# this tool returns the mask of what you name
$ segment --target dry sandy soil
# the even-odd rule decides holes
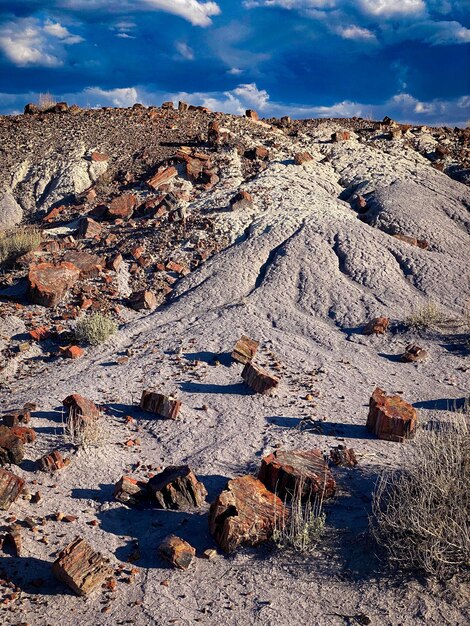
[[[376,439],[365,428],[369,397],[376,386],[401,395],[418,409],[420,422],[444,419],[448,410],[468,396],[469,362],[462,316],[469,297],[469,189],[432,166],[416,147],[426,130],[392,142],[376,131],[363,136],[364,120],[296,123],[290,132],[225,115],[220,119],[248,148],[262,143],[270,148],[269,161],[253,172],[234,146],[219,151],[220,181],[212,190],[194,195],[188,213],[211,215],[221,250],[176,284],[166,304],[145,315],[127,311],[118,332],[99,348],[89,348],[81,360],[45,358],[43,347],[34,346],[31,353],[14,357],[5,367],[0,388],[1,410],[19,409],[27,400],[38,403],[32,421],[38,439],[27,447],[27,460],[11,469],[24,478],[30,493],[41,492],[38,504],[20,498],[0,520],[36,518],[36,531],[23,530],[24,556],[2,556],[0,570],[20,588],[16,600],[3,604],[0,621],[5,625],[106,624],[236,624],[341,626],[368,623],[375,625],[463,625],[468,623],[468,587],[456,580],[444,584],[391,574],[367,531],[373,485],[381,468],[399,466],[403,445]],[[113,500],[113,486],[124,473],[141,479],[158,467],[188,463],[206,486],[210,504],[231,477],[257,472],[262,457],[278,447],[327,450],[340,442],[354,448],[360,460],[355,469],[332,468],[339,487],[336,497],[326,505],[327,533],[311,555],[303,556],[266,545],[207,560],[199,557],[186,573],[169,569],[156,553],[161,539],[171,531],[195,545],[198,554],[215,545],[208,532],[207,509],[191,513],[133,509]],[[85,537],[117,567],[122,563],[116,591],[99,590],[87,599],[79,598],[53,578],[50,567],[56,553],[77,535]],[[61,401],[71,393],[81,393],[104,408],[100,446],[74,449],[63,435]],[[230,351],[242,333],[261,341],[259,363],[269,368],[280,362],[281,386],[273,396],[253,395],[240,378],[242,366],[230,360]],[[177,421],[157,419],[137,409],[143,388],[176,394],[184,404]],[[21,341],[22,313],[14,314],[12,300],[0,300],[0,322],[5,349]],[[431,299],[439,305],[446,322],[424,330],[411,330],[403,321]],[[56,447],[71,457],[70,467],[51,475],[36,471],[34,460]],[[95,132],[92,145],[86,120],[81,120],[84,143],[121,160],[124,152]],[[391,330],[382,336],[364,336],[361,331],[365,321],[382,314],[392,319]],[[24,175],[16,196],[23,204],[25,219],[34,220],[36,199]],[[418,343],[430,353],[427,361],[419,364],[401,363],[399,358],[408,343]],[[241,187],[253,196],[254,208],[233,212],[227,209],[230,199]],[[347,200],[358,188],[367,201],[366,219],[360,219]],[[430,242],[426,250],[396,239],[392,234],[404,234]],[[331,133],[344,127],[351,130],[350,140],[332,144]],[[314,160],[296,166],[292,155],[308,149]],[[77,517],[76,522],[52,521],[48,516],[59,511]],[[192,135],[204,131],[209,117],[197,111],[197,128]],[[9,163],[10,178],[17,172],[24,155]],[[156,137],[155,159],[169,158],[161,145]],[[32,121],[29,140],[41,144]],[[175,130],[177,144],[188,140],[188,134]],[[137,438],[141,444],[126,447],[127,440]],[[51,153],[39,166],[50,168]],[[44,191],[37,210],[46,209]]]

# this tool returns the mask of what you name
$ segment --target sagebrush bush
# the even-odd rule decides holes
[[[323,511],[323,499],[317,496],[304,502],[302,496],[305,492],[304,480],[301,478],[296,481],[294,492],[291,496],[290,502],[284,501],[289,513],[288,516],[276,515],[273,536],[273,540],[277,547],[281,549],[289,548],[299,552],[306,553],[311,552],[317,545],[324,533],[325,525],[325,515]]]
[[[428,575],[444,579],[458,572],[468,571],[470,563],[470,432],[466,415],[453,413],[446,423],[420,430],[414,442],[404,446],[399,469],[384,471],[379,478],[373,496],[373,512],[371,518],[371,529],[379,544],[385,547],[391,561],[404,569],[420,570]]]
[[[438,306],[433,300],[429,300],[427,304],[415,310],[406,320],[407,325],[414,328],[430,328],[436,324],[443,322],[445,318],[443,313]]]
[[[76,338],[81,342],[87,343],[91,345],[97,345],[107,340],[110,336],[116,332],[117,328],[116,322],[109,317],[98,312],[97,312],[83,318],[78,321],[75,331]]]
[[[13,262],[16,258],[33,250],[38,247],[42,240],[42,235],[40,231],[33,227],[24,226],[2,232],[0,232],[0,263],[1,265]]]

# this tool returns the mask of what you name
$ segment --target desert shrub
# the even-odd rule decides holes
[[[75,334],[78,340],[92,345],[97,345],[107,340],[110,336],[116,332],[117,328],[117,324],[109,317],[98,312],[96,312],[79,320],[75,330]]]
[[[0,265],[11,263],[15,258],[33,250],[38,247],[42,240],[42,235],[40,231],[33,227],[24,226],[2,232],[0,232]]]
[[[444,315],[437,304],[433,300],[429,299],[427,304],[415,310],[406,320],[407,325],[414,328],[429,328],[439,323],[444,321]]]
[[[470,563],[470,527],[469,522],[470,500],[470,432],[466,415],[453,413],[448,421],[420,430],[414,442],[403,447],[403,457],[397,470],[386,469],[379,478],[373,496],[371,529],[379,544],[385,547],[391,562],[403,569],[420,570],[428,575],[444,579],[460,571],[468,570]]]
[[[276,546],[281,549],[289,548],[302,553],[311,552],[317,545],[324,533],[325,525],[325,515],[323,511],[323,499],[319,497],[303,501],[302,495],[305,491],[304,486],[304,480],[300,479],[296,482],[294,493],[290,495],[290,503],[286,497],[285,504],[289,512],[288,516],[276,515],[273,536],[273,540]]]
[[[42,111],[46,111],[52,108],[56,103],[56,101],[52,94],[48,92],[40,93],[38,99],[38,108]]]

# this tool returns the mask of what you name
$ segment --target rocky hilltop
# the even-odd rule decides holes
[[[79,611],[82,624],[130,623],[291,624],[293,607],[298,624],[464,624],[466,590],[460,585],[393,584],[367,532],[373,483],[382,468],[398,466],[409,430],[444,416],[468,397],[469,209],[470,130],[414,127],[387,119],[262,120],[251,110],[243,118],[167,102],[163,107],[90,110],[59,106],[46,113],[27,108],[24,115],[0,118],[1,177],[0,218],[0,397],[5,418],[0,444],[5,467],[24,484],[2,519],[11,540],[12,525],[21,530],[23,554],[3,560],[4,610],[8,623],[72,623]],[[273,549],[271,543],[246,548],[272,535],[272,466],[284,470],[298,463],[328,474],[326,535],[312,556],[302,557]],[[114,321],[118,330],[97,347],[85,344],[76,333],[77,323],[99,311]],[[93,443],[76,440],[81,425],[97,417]],[[79,594],[98,587],[85,604],[52,576],[51,562],[56,576]],[[292,451],[318,450],[319,457],[288,456]],[[184,572],[165,568],[165,558],[182,568]],[[235,514],[239,527],[223,525]],[[89,576],[79,568],[92,562]],[[253,501],[257,517],[246,511]]]

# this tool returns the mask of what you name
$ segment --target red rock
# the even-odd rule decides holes
[[[113,199],[108,209],[107,214],[109,218],[113,219],[120,218],[125,219],[129,219],[132,215],[136,206],[137,200],[134,194],[125,194]]]
[[[198,180],[202,173],[204,169],[204,162],[198,159],[194,158],[186,158],[186,173],[189,179],[194,182],[198,181]]]
[[[263,458],[258,478],[268,489],[284,500],[295,495],[297,489],[301,488],[301,500],[311,499],[317,496],[323,499],[334,495],[336,488],[336,483],[320,450],[313,449],[308,451],[296,450],[287,451],[277,450]]]
[[[52,221],[57,217],[58,217],[61,212],[65,210],[66,207],[63,205],[52,208],[42,219],[43,222],[48,223]]]
[[[187,268],[183,265],[179,263],[177,263],[173,261],[169,261],[166,265],[166,270],[175,272],[179,274],[187,274],[188,272]]]
[[[130,301],[130,305],[133,309],[140,310],[152,310],[156,308],[158,303],[155,295],[152,291],[144,290],[143,291],[135,292],[131,294]]]
[[[67,253],[64,257],[64,261],[73,265],[80,270],[80,278],[94,278],[100,275],[101,271],[104,269],[105,265],[103,258],[82,250],[75,250]]]
[[[409,344],[411,345],[406,346],[405,352],[400,359],[404,362],[423,362],[427,360],[428,356],[428,352],[419,346],[414,344]]]
[[[416,410],[399,396],[387,396],[382,389],[376,388],[370,399],[368,416],[366,425],[369,431],[373,432],[378,438],[390,441],[402,442],[405,439],[412,437],[416,428],[418,419]]]
[[[253,199],[251,195],[246,191],[240,190],[235,196],[231,198],[230,202],[230,206],[233,211],[241,210],[253,207]]]
[[[147,180],[147,184],[154,189],[157,190],[164,184],[167,183],[177,176],[177,171],[175,167],[171,166],[157,173],[149,179]]]
[[[188,569],[195,557],[196,551],[189,543],[174,535],[170,535],[163,540],[158,549],[160,555],[177,569],[186,570]]]
[[[227,553],[232,552],[241,545],[249,545],[253,546],[269,539],[273,533],[276,520],[283,520],[288,513],[282,500],[266,488],[262,482],[252,476],[247,475],[229,481],[226,487],[211,505],[209,516],[209,529],[216,542]]]
[[[34,340],[39,342],[49,338],[51,334],[50,330],[46,327],[45,326],[41,326],[31,330],[29,332],[30,337]]]
[[[114,270],[116,272],[118,271],[122,263],[123,259],[122,255],[123,254],[119,253],[113,256],[114,257],[109,258],[106,264],[108,269]]]
[[[176,419],[181,407],[181,401],[175,399],[175,398],[147,390],[144,390],[141,397],[140,406],[143,410],[147,411],[168,419]]]
[[[369,321],[365,326],[363,330],[363,334],[367,335],[378,334],[384,334],[387,332],[390,322],[389,318],[385,317],[377,317]]]
[[[422,249],[426,249],[429,247],[429,243],[425,240],[419,239],[402,234],[394,234],[393,237],[404,242],[414,246]]]
[[[57,103],[53,106],[52,110],[54,113],[58,113],[67,112],[68,110],[68,106],[66,102],[61,102]]]
[[[102,226],[96,221],[89,217],[82,217],[79,221],[77,233],[77,238],[80,239],[93,238],[100,235],[102,230]]]
[[[269,157],[269,152],[266,148],[262,146],[258,146],[258,147],[251,149],[245,151],[244,156],[251,160],[267,160]]]
[[[64,459],[61,454],[58,450],[51,451],[51,453],[40,458],[37,463],[40,470],[45,471],[54,472],[58,470],[62,469],[70,464],[70,459]]]
[[[87,595],[94,589],[102,584],[113,572],[112,568],[108,566],[107,562],[101,554],[94,551],[92,548],[84,539],[77,537],[73,542],[60,552],[57,559],[52,566],[52,570],[55,576],[60,580],[66,583],[73,591],[79,595]]]
[[[0,510],[8,510],[13,502],[14,503],[24,489],[24,480],[11,472],[0,468]]]
[[[121,478],[115,486],[114,493],[114,497],[119,501],[126,504],[134,505],[140,503],[148,494],[148,487],[147,483],[132,478],[127,476],[122,476]]]
[[[265,394],[278,387],[279,383],[279,379],[257,365],[250,361],[248,361],[245,366],[242,372],[242,377],[248,386],[257,393]]]
[[[249,338],[244,334],[236,343],[233,350],[231,355],[234,360],[240,363],[245,364],[253,359],[256,353],[259,346],[259,342]]]
[[[71,345],[60,349],[62,357],[71,359],[75,359],[80,358],[84,356],[85,352],[82,348],[76,345]]]
[[[203,483],[198,481],[195,475],[187,465],[181,466],[169,466],[163,471],[151,478],[148,483],[148,487],[152,494],[152,500],[158,508],[164,509],[181,510],[197,507],[201,507],[205,502],[207,492]]]
[[[305,151],[306,152],[300,152],[295,154],[294,157],[294,161],[297,165],[301,165],[305,163],[313,160],[312,156],[309,152]]]
[[[26,427],[16,426],[11,426],[10,429],[11,434],[17,437],[23,444],[30,443],[34,442],[36,438],[36,434],[34,429]]]
[[[330,450],[330,458],[334,465],[339,466],[354,467],[358,462],[354,450],[351,448],[347,448],[343,445],[338,445]]]
[[[46,307],[52,307],[58,304],[64,297],[68,289],[72,287],[77,281],[80,275],[79,269],[71,263],[62,262],[56,265],[49,263],[41,263],[30,266],[28,275],[29,293],[32,302]]]
[[[135,246],[130,252],[131,256],[136,260],[138,260],[142,255],[145,251],[145,250],[144,246]]]
[[[178,106],[178,111],[181,112],[187,112],[189,107],[188,103],[181,101],[179,101]]]
[[[39,109],[38,105],[37,105],[33,103],[29,103],[25,105],[24,109],[24,113],[25,115],[30,114],[36,114],[40,112]]]
[[[208,129],[208,143],[211,145],[216,145],[219,143],[220,139],[220,126],[219,122],[215,121],[211,121],[209,124]]]
[[[255,121],[257,121],[259,120],[259,116],[257,112],[253,110],[249,109],[247,111],[246,109],[245,115],[246,117]]]
[[[162,109],[173,110],[174,108],[174,103],[171,101],[165,101],[167,102],[163,102],[161,106]]]
[[[98,162],[105,162],[109,160],[109,156],[108,155],[104,153],[100,153],[96,151],[92,151],[91,156],[90,155],[91,161]]]
[[[346,141],[350,139],[350,133],[347,131],[337,131],[331,135],[331,141],[334,142],[339,142]]]

